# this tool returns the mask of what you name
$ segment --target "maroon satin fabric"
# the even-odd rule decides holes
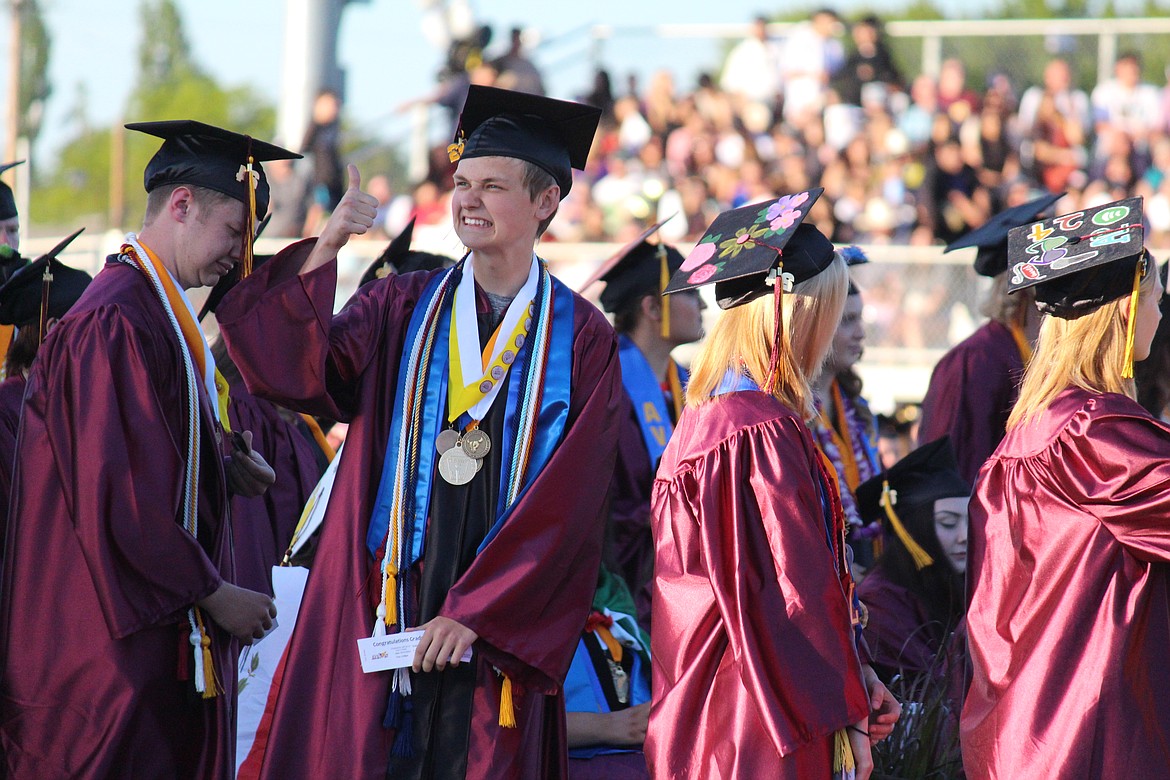
[[[949,434],[955,450],[959,471],[965,480],[972,484],[981,467],[1003,438],[1009,414],[1016,401],[1024,366],[1019,350],[1009,329],[997,321],[989,321],[945,354],[934,369],[922,407],[922,417],[917,440],[925,444]]]
[[[290,408],[352,422],[278,696],[262,776],[274,778],[383,778],[394,733],[381,727],[389,693],[390,674],[362,674],[355,641],[370,634],[380,582],[364,541],[386,448],[401,350],[409,317],[429,277],[425,272],[391,277],[363,288],[335,318],[331,315],[337,271],[335,263],[296,277],[312,241],[297,244],[268,263],[226,297],[218,312],[221,328],[251,390]],[[561,686],[589,609],[601,553],[604,499],[611,474],[620,378],[615,334],[594,305],[575,299],[571,407],[565,436],[539,479],[533,483],[511,519],[449,592],[442,614],[468,626],[480,636],[475,648],[479,684],[473,703],[468,777],[501,778],[562,777],[567,767]],[[489,666],[497,666],[513,678],[518,729],[497,726],[500,681]]]
[[[204,393],[199,393],[202,427],[198,541],[182,527],[182,495],[187,444],[184,373],[179,343],[144,275],[133,268],[111,261],[45,342],[30,375],[13,481],[10,522],[0,598],[0,639],[4,667],[0,681],[0,732],[9,776],[17,778],[96,777],[173,777],[230,778],[234,773],[237,644],[208,620],[216,669],[224,694],[208,701],[195,697],[191,682],[177,679],[181,663],[190,668],[191,647],[182,641],[187,608],[233,578],[222,435]]]
[[[15,459],[17,434],[20,414],[26,382],[22,375],[7,377],[0,385],[0,540],[4,539],[7,523],[9,498],[11,493],[11,478]]]
[[[865,717],[869,710],[847,602],[829,545],[819,490],[819,455],[804,422],[774,399],[759,392],[737,392],[685,410],[665,452],[653,488],[652,515],[656,552],[652,642],[653,704],[644,754],[655,778],[829,778],[833,732]]]
[[[1170,764],[1170,670],[1165,658],[1170,642],[1170,604],[1167,575],[1170,558],[1170,429],[1125,396],[1072,389],[1063,392],[1035,423],[1012,430],[983,469],[971,505],[971,515],[986,527],[985,540],[970,547],[973,595],[968,622],[973,678],[961,716],[964,762],[969,778],[1077,778],[1164,777]]]
[[[650,496],[654,471],[633,404],[623,389],[620,399],[617,457],[609,494],[609,526],[607,530],[605,557],[607,567],[624,579],[635,601],[638,624],[648,632],[652,625],[650,604],[652,583],[654,576],[654,550],[650,519]]]
[[[291,423],[285,420],[273,403],[252,396],[242,387],[232,387],[229,415],[233,431],[252,431],[252,448],[264,457],[276,474],[276,482],[259,497],[232,496],[232,509],[237,585],[272,595],[271,566],[281,563],[304,506],[321,475],[317,445],[309,440]]]

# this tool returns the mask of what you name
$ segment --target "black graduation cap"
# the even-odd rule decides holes
[[[667,281],[679,268],[684,261],[682,254],[674,247],[663,243],[652,243],[648,240],[674,215],[648,228],[604,262],[579,289],[584,290],[597,281],[603,281],[607,284],[599,297],[603,310],[612,313],[624,308],[630,301],[649,295],[661,295],[663,287],[663,261],[665,260]]]
[[[1009,281],[1009,293],[1035,286],[1037,306],[1042,312],[1069,319],[1088,313],[1131,292],[1134,287],[1136,269],[1145,256],[1142,219],[1142,198],[1136,196],[1013,229],[1009,234],[1009,253],[1012,275]]]
[[[45,319],[60,319],[80,297],[92,279],[88,273],[65,265],[55,258],[85,229],[82,228],[65,238],[48,252],[31,263],[19,269],[0,289],[0,325],[28,326],[40,321],[46,268],[50,271],[51,277]]]
[[[359,282],[359,287],[392,274],[403,274],[421,270],[429,271],[452,266],[455,261],[447,256],[421,251],[412,251],[410,247],[416,218],[412,218],[400,234],[390,241],[383,253],[366,269]]]
[[[18,212],[13,192],[11,188],[4,182],[0,180],[0,220],[7,220],[18,216]],[[26,161],[20,160],[0,165],[0,175],[10,169]]]
[[[959,473],[956,457],[949,436],[944,436],[913,451],[884,472],[860,484],[855,493],[859,513],[865,522],[884,518],[890,531],[894,533],[907,549],[920,570],[934,561],[907,530],[899,515],[911,507],[932,506],[936,499],[971,496],[971,486]]]
[[[975,271],[983,276],[994,277],[1007,270],[1008,264],[1008,234],[1011,229],[1030,223],[1062,197],[1065,193],[1055,194],[1047,194],[1031,201],[999,212],[981,226],[967,233],[946,246],[944,253],[972,246],[979,248],[974,263]]]
[[[583,171],[601,114],[601,109],[583,104],[491,87],[472,85],[469,89],[454,142],[448,149],[451,163],[463,158],[495,156],[520,159],[535,164],[550,174],[559,186],[562,200],[572,187],[572,167]]]
[[[193,120],[169,120],[126,124],[125,128],[164,139],[164,143],[147,165],[144,174],[144,183],[147,193],[167,184],[185,184],[203,187],[229,196],[247,205],[249,198],[247,166],[251,162],[255,187],[256,219],[264,217],[269,203],[269,184],[260,163],[271,160],[298,159],[301,155],[257,139]]]
[[[717,217],[683,263],[664,291],[668,294],[715,283],[718,306],[725,309],[740,305],[768,293],[773,270],[782,264],[783,282],[787,286],[812,278],[830,265],[834,257],[834,246],[818,229],[802,222],[823,191],[823,187],[724,212]]]

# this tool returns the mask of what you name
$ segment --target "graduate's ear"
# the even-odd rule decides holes
[[[193,192],[186,186],[181,185],[174,188],[168,199],[167,205],[168,211],[175,222],[186,223],[193,215],[192,210],[195,205]]]
[[[647,295],[642,297],[641,302],[641,310],[643,318],[655,323],[660,323],[662,315],[662,308],[663,302],[658,296],[652,295]]]
[[[536,207],[536,216],[538,221],[542,222],[555,214],[559,206],[560,200],[560,188],[556,185],[552,185],[539,194],[534,202]]]

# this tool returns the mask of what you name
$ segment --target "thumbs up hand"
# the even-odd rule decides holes
[[[332,214],[320,236],[316,246],[302,272],[319,266],[336,257],[337,253],[348,241],[351,236],[365,234],[372,226],[379,204],[377,198],[360,190],[361,180],[359,170],[352,164],[348,164],[347,169],[349,181],[348,188]]]

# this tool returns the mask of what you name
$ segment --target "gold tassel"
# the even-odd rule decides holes
[[[835,776],[842,773],[852,773],[855,769],[855,761],[847,733],[844,728],[835,732],[834,741],[833,772]]]
[[[247,219],[244,238],[245,243],[240,272],[240,280],[245,279],[250,275],[253,269],[253,247],[256,222],[256,181],[258,174],[254,172],[254,157],[249,153],[247,168],[247,185],[249,198]]]
[[[398,571],[395,563],[389,562],[386,568],[386,573],[387,581],[385,589],[385,604],[386,610],[385,625],[389,626],[397,623],[396,584],[396,579]]]
[[[196,608],[195,613],[196,621],[199,631],[204,673],[204,690],[202,694],[202,699],[209,699],[214,698],[220,693],[218,681],[214,672],[214,665],[210,647],[211,640],[206,630],[200,609]]]
[[[933,559],[913,538],[909,533],[894,510],[893,505],[896,501],[896,495],[890,490],[888,480],[883,480],[881,504],[885,510],[889,523],[895,534],[904,545],[914,561],[916,568],[920,570],[934,563]]]
[[[1135,267],[1134,277],[1130,302],[1130,308],[1127,327],[1124,362],[1122,372],[1122,378],[1129,379],[1134,377],[1134,348],[1136,321],[1138,313],[1140,286],[1146,261],[1143,257]]]
[[[514,710],[512,684],[511,680],[506,674],[503,678],[501,693],[498,725],[504,728],[517,728]]]
[[[670,300],[663,296],[663,292],[669,283],[670,277],[666,248],[661,241],[658,245],[658,254],[660,262],[660,280],[659,293],[662,314],[661,325],[661,337],[668,340],[671,334],[670,311]]]

